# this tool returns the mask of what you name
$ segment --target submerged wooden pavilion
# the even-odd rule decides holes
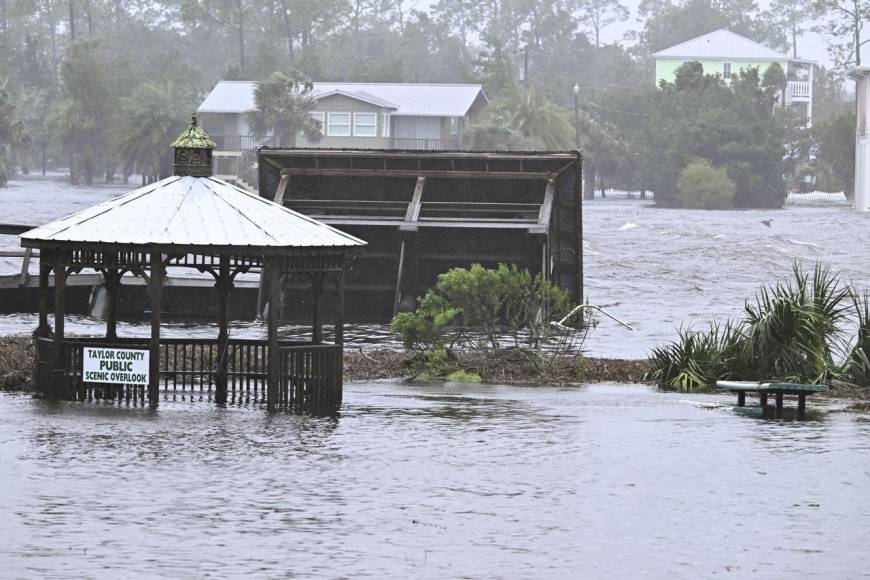
[[[266,403],[269,410],[282,409],[320,414],[333,413],[341,403],[344,275],[346,256],[366,242],[211,176],[213,143],[197,126],[195,116],[188,130],[174,142],[174,176],[22,234],[21,246],[40,249],[40,316],[36,336],[37,352],[36,387],[46,396],[76,400],[110,399],[158,406],[161,396],[203,398],[222,404],[236,402]],[[307,278],[312,329],[311,342],[301,343],[278,340],[278,308],[268,308],[266,340],[230,339],[227,303],[236,275],[250,271],[267,271],[266,301],[279,305],[281,278],[291,273]],[[191,268],[213,276],[219,299],[218,337],[203,339],[161,339],[161,293],[167,269]],[[89,268],[101,273],[109,296],[105,337],[69,338],[64,335],[64,301],[67,275]],[[146,279],[151,303],[151,339],[118,338],[116,316],[120,279],[126,272]],[[328,292],[334,293],[334,343],[324,342],[321,297]],[[48,324],[53,282],[54,331]]]
[[[390,320],[398,311],[415,309],[417,298],[436,283],[438,275],[453,267],[479,263],[492,267],[500,263],[514,263],[559,285],[577,302],[583,301],[582,156],[580,151],[544,152],[420,151],[400,150],[292,149],[262,148],[259,153],[259,195],[365,239],[369,245],[354,261],[348,275],[347,313],[354,321],[381,322]],[[286,289],[290,295],[305,291],[291,286]]]

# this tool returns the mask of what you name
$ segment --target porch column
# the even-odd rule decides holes
[[[280,387],[280,377],[281,373],[278,334],[278,323],[280,294],[281,260],[276,258],[267,258],[266,263],[269,274],[268,279],[267,343],[268,353],[267,408],[270,412],[275,411],[278,401],[278,395]]]
[[[218,291],[219,322],[218,347],[218,366],[215,379],[216,388],[215,403],[222,405],[226,404],[227,398],[228,344],[229,333],[228,329],[229,319],[228,301],[230,292],[233,286],[230,270],[229,257],[223,254],[220,258],[219,274],[215,284]]]
[[[107,296],[106,313],[106,339],[117,339],[117,309],[121,275],[118,266],[118,261],[117,254],[113,253],[112,255],[107,257],[104,273],[104,284]]]
[[[312,343],[317,344],[322,343],[322,304],[321,297],[323,286],[323,272],[311,272],[311,279],[312,303]]]
[[[151,306],[151,327],[148,394],[149,408],[153,410],[159,406],[159,359],[161,304],[162,287],[164,275],[164,266],[161,251],[152,251],[150,258],[150,269],[149,290]]]

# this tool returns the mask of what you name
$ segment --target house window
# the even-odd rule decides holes
[[[382,137],[390,137],[390,128],[391,118],[389,114],[384,113],[382,116]]]
[[[455,136],[459,134],[459,117],[449,117],[449,131],[451,135]]]
[[[732,79],[732,63],[728,62],[724,62],[723,65],[723,79],[728,80]]]
[[[311,112],[310,115],[311,119],[317,122],[322,133],[324,126],[324,116],[325,116],[324,112]]]
[[[353,132],[354,136],[371,137],[377,136],[377,117],[376,113],[354,113],[354,128]]]
[[[335,113],[329,112],[328,117],[327,136],[351,136],[350,113]]]

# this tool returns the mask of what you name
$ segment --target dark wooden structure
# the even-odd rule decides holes
[[[36,387],[46,396],[76,400],[105,399],[158,406],[161,397],[204,398],[219,404],[247,402],[266,403],[268,409],[323,414],[335,413],[342,400],[342,363],[344,272],[347,255],[365,243],[325,225],[296,214],[227,183],[211,178],[209,139],[197,127],[195,122],[175,143],[175,176],[20,235],[22,247],[39,249],[40,319],[36,332],[37,354]],[[279,305],[281,280],[287,275],[307,279],[310,297],[311,342],[292,343],[278,339],[278,307],[268,308],[266,340],[231,340],[227,304],[237,274],[250,271],[267,272],[266,302]],[[169,269],[193,269],[211,274],[219,301],[218,336],[213,339],[161,339],[161,294]],[[64,332],[66,278],[84,269],[101,273],[109,296],[105,337],[67,338]],[[81,366],[85,347],[148,349],[150,366],[148,386],[87,382]],[[117,301],[120,278],[127,271],[146,280],[151,304],[151,339],[118,338],[117,334]],[[334,342],[324,341],[321,296],[334,294]],[[53,303],[54,329],[48,323]]]
[[[579,303],[583,298],[582,211],[582,157],[580,152],[497,152],[293,149],[261,149],[259,155],[260,196],[366,239],[369,245],[354,261],[349,271],[347,305],[348,317],[358,321],[386,321],[400,310],[414,309],[417,298],[436,282],[437,276],[452,267],[481,263],[490,267],[502,263],[515,263],[558,283]]]

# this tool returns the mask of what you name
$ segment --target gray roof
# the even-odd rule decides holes
[[[725,29],[720,29],[655,53],[651,56],[658,58],[710,58],[721,59],[779,61],[790,61],[789,57],[777,51],[764,46],[750,39]]]
[[[188,247],[229,246],[268,248],[342,249],[366,245],[363,241],[311,218],[293,211],[221,180],[210,177],[173,176],[21,234],[22,245],[30,246],[53,242],[106,243],[129,245],[175,245]]]
[[[479,97],[486,98],[481,85],[471,84],[418,84],[396,83],[328,83],[314,82],[312,96],[317,99],[336,94],[340,94],[389,109],[392,115],[407,116],[465,116]],[[251,81],[219,81],[197,110],[201,113],[241,113],[253,111],[255,107],[254,93],[255,83]]]

